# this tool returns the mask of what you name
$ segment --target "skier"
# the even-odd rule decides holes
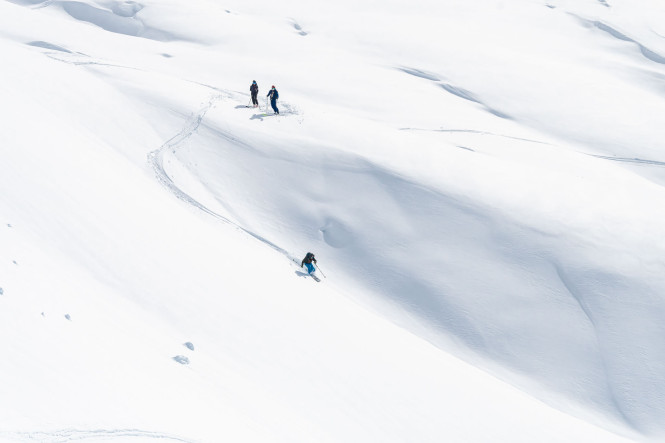
[[[303,264],[306,265],[307,270],[309,275],[310,275],[318,281],[318,278],[313,274],[316,270],[312,262],[316,264],[318,262],[317,261],[314,254],[310,252],[308,252],[305,257],[302,261],[301,264],[301,269],[303,266]]]
[[[279,94],[277,90],[274,85],[273,85],[271,89],[267,95],[267,97],[270,97],[271,105],[272,109],[274,110],[275,114],[279,114],[279,110],[277,107],[276,102],[279,98]]]
[[[255,79],[250,87],[251,97],[253,105],[253,107],[258,107],[258,101],[257,97],[259,89]]]

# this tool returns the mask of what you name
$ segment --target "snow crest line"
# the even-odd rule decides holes
[[[152,166],[158,180],[174,195],[183,202],[187,203],[225,223],[231,225],[263,243],[292,260],[297,260],[295,256],[267,239],[245,228],[210,209],[185,192],[176,185],[164,168],[163,156],[166,151],[171,150],[174,152],[181,147],[183,143],[193,135],[198,129],[207,113],[216,103],[225,97],[221,94],[216,94],[211,97],[208,103],[204,106],[194,115],[187,120],[184,126],[179,133],[167,141],[158,149],[148,154],[148,161]],[[221,134],[228,140],[238,144],[243,144],[242,142],[227,134]]]
[[[603,371],[605,384],[607,392],[619,418],[623,420],[626,425],[631,428],[639,431],[638,427],[635,423],[629,416],[620,402],[617,398],[617,395],[612,383],[610,382],[611,374],[607,364],[607,359],[604,354],[601,340],[599,336],[598,327],[591,310],[588,305],[583,295],[576,290],[573,284],[572,285],[562,268],[557,264],[555,267],[557,274],[564,287],[577,303],[587,319],[593,332],[598,352],[599,362]]]
[[[33,440],[45,443],[63,443],[76,440],[83,440],[116,438],[126,440],[126,438],[146,438],[157,439],[176,442],[192,443],[196,440],[190,440],[171,435],[154,432],[135,429],[103,430],[105,429],[91,430],[64,429],[50,432],[17,432],[4,434],[5,437]]]

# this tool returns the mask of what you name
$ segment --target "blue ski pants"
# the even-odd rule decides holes
[[[305,263],[305,265],[307,269],[309,274],[313,273],[315,270],[314,266],[310,263]]]

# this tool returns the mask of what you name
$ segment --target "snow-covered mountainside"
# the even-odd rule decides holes
[[[665,4],[656,0],[393,0],[285,1],[193,0],[0,0],[0,106],[3,124],[0,133],[0,332],[3,348],[0,372],[0,437],[1,441],[368,442],[525,442],[662,441],[665,437],[665,132]],[[311,279],[299,263],[308,250],[317,254],[320,284]],[[274,115],[266,96],[273,84],[279,91],[279,115]],[[248,106],[251,80],[259,84],[259,108]]]

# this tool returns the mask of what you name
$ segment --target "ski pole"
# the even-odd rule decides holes
[[[320,266],[319,267],[317,263],[317,267],[318,271],[320,271],[324,278],[327,278],[321,269]]]

